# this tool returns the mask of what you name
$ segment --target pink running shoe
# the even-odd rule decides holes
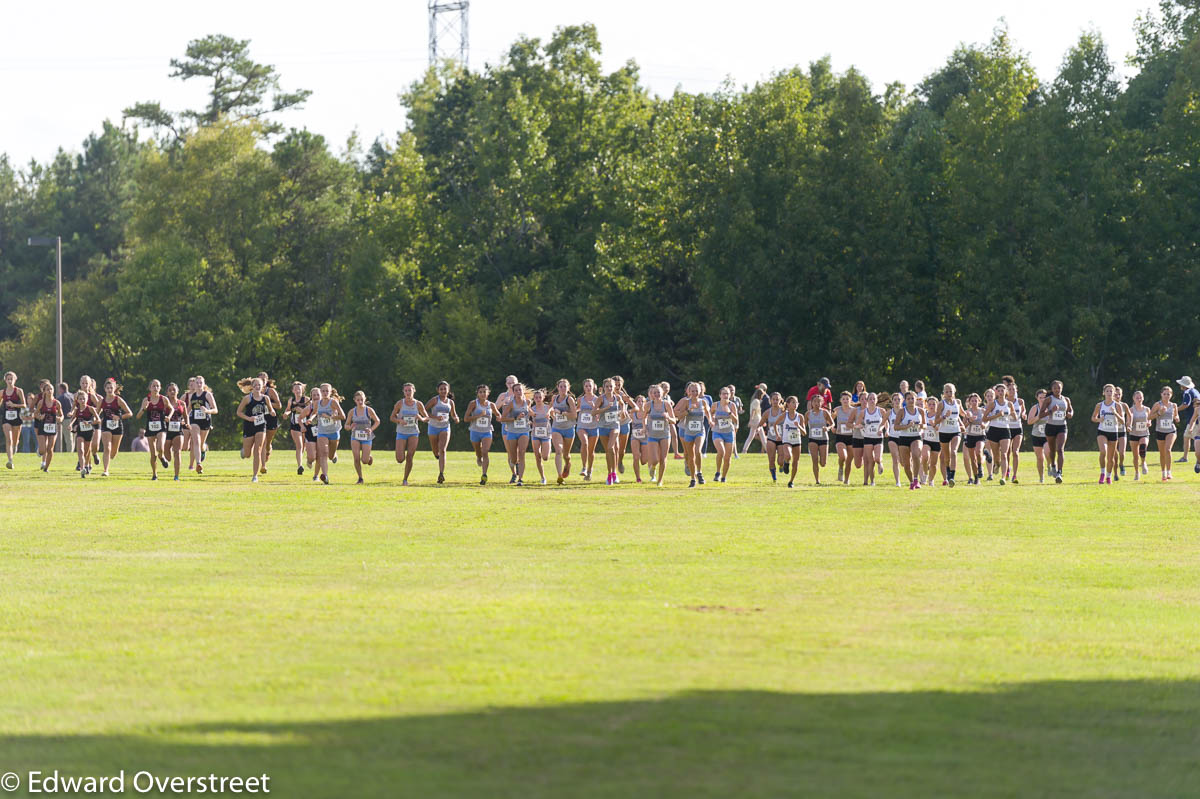
[[[1099,478],[1098,484],[1102,484],[1101,485],[1105,483],[1105,477],[1102,473]]]
[[[1105,484],[1111,484],[1112,481],[1111,476],[1106,476],[1105,480]]]

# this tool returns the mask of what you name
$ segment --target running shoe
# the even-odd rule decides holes
[[[331,457],[331,462],[335,464],[338,462],[337,456],[335,455]],[[436,455],[435,458],[436,460]]]
[[[356,483],[360,485],[364,483],[364,482],[363,478],[359,477]]]
[[[955,485],[955,480],[951,478],[947,482],[946,480],[946,485],[948,485],[948,487],[954,487]]]
[[[690,488],[694,488],[696,486],[696,482],[695,478],[692,478],[689,485]]]
[[[1188,459],[1186,453],[1184,456],[1176,460],[1176,463],[1186,463]]]
[[[562,485],[564,483],[564,479],[562,475],[557,478],[557,483],[558,485]]]
[[[439,484],[443,484],[445,482],[444,473],[439,473],[439,475],[437,479],[437,483]]]
[[[1120,467],[1119,465],[1119,476],[1125,476],[1125,468],[1122,464]]]
[[[998,484],[1002,486],[1005,485],[1005,481],[1004,477],[1000,477],[998,481]]]
[[[161,464],[164,469],[169,467],[169,463],[165,457],[160,457],[159,459]]]
[[[770,470],[771,478],[773,482],[777,482],[777,474],[775,469],[771,468]]]
[[[720,471],[716,471],[714,475],[714,481],[719,482],[720,482],[721,475]]]
[[[618,462],[617,466],[619,474],[620,473],[624,473],[625,471],[623,460]]]
[[[702,485],[705,484],[705,480],[702,474],[703,473],[697,472],[697,477],[698,483]]]
[[[724,476],[720,478],[720,482],[723,483],[727,482],[726,481],[726,479]]]
[[[1056,472],[1055,477],[1056,484],[1060,484],[1064,481],[1062,477],[1061,472]]]
[[[509,483],[511,484],[515,484],[517,480],[517,476],[516,473],[512,473],[510,477],[510,479]]]
[[[251,482],[253,483],[257,483],[258,481],[258,476],[254,475]],[[158,479],[155,477],[151,479]]]
[[[297,469],[297,475],[303,475],[304,471],[304,467],[302,466],[298,466]]]
[[[784,462],[781,467],[782,473],[787,474],[789,473],[790,462]]]
[[[794,483],[793,481],[789,481],[787,485],[788,488],[792,488],[794,487]]]
[[[329,481],[327,475],[321,473],[320,478],[320,479],[323,484],[328,485]]]

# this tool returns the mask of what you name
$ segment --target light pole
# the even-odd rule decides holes
[[[58,392],[58,387],[63,381],[63,327],[62,266],[61,237],[34,236],[28,239],[28,246],[47,246],[54,245],[56,250],[56,291],[57,297],[56,308],[56,376],[54,392]],[[59,440],[65,451],[65,438],[60,435]]]

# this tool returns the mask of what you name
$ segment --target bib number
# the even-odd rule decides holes
[[[15,421],[19,419],[19,412],[16,410],[9,409],[5,411],[5,419],[9,421]]]
[[[418,428],[418,417],[414,415],[406,415],[402,417],[402,428],[406,430],[416,431]],[[482,419],[477,421],[483,421]]]
[[[659,419],[655,419],[650,421],[650,425],[652,430],[656,432],[664,432],[666,428],[666,424],[664,420]]]
[[[52,422],[48,422],[43,424],[43,430],[44,434],[49,435],[55,434],[57,429],[56,423]]]
[[[1158,429],[1164,432],[1168,432],[1174,429],[1174,423],[1171,417],[1164,416],[1158,418]]]
[[[640,441],[645,439],[645,430],[642,428],[636,428],[632,430],[631,434],[633,438]]]
[[[725,417],[718,420],[718,429],[725,432],[732,431],[733,427],[732,419]]]
[[[265,426],[265,414],[257,414],[253,416],[253,424],[256,426]]]
[[[512,429],[523,431],[529,429],[529,423],[527,418],[522,417],[515,419],[512,423]]]
[[[357,429],[353,431],[353,439],[361,442],[370,440],[370,431],[366,429]]]
[[[476,419],[474,423],[475,427],[481,430],[487,430],[491,428],[491,424],[488,416],[481,416]]]
[[[147,427],[150,432],[158,432],[162,430],[162,425],[161,421],[149,421]]]
[[[169,421],[168,424],[168,432],[181,432],[181,422],[177,421]]]
[[[801,434],[799,428],[794,428],[785,430],[785,440],[788,445],[797,445],[801,443]]]
[[[589,412],[581,412],[579,415],[579,420],[580,424],[586,426],[591,424],[593,420],[593,415]]]
[[[618,411],[607,411],[604,415],[605,422],[611,425],[616,425],[618,421]]]
[[[437,420],[439,424],[443,426],[448,424],[449,418],[449,412],[439,412],[437,415]]]
[[[701,421],[693,419],[687,422],[687,431],[694,434],[702,432],[703,426]]]
[[[984,430],[982,426],[977,424],[972,424],[969,428],[969,434],[975,436],[980,436],[984,435]]]
[[[1148,430],[1148,424],[1145,420],[1140,420],[1133,423],[1133,429],[1135,433],[1146,433]]]
[[[538,426],[540,427],[535,427],[533,433],[535,437],[539,438],[544,439],[549,437],[549,428],[544,426]]]
[[[1066,415],[1065,410],[1054,410],[1052,413],[1052,420],[1056,422],[1060,422],[1065,421]]]
[[[838,435],[850,435],[850,430],[848,425],[844,424],[840,424],[838,428]]]
[[[334,420],[329,414],[322,414],[318,416],[318,426],[323,429],[328,429],[334,426]]]
[[[294,413],[291,416],[291,427],[298,427],[300,422],[298,414]]]
[[[79,432],[91,432],[93,429],[93,424],[86,422],[79,422]]]
[[[119,420],[114,418],[110,418],[106,420],[105,426],[108,430],[112,431],[119,430],[121,425]]]
[[[202,421],[206,420],[208,416],[207,411],[200,409],[195,409],[192,414],[192,418],[197,421]]]

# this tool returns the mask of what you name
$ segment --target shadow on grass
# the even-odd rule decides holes
[[[95,775],[145,769],[161,774],[270,774],[273,795],[287,797],[509,797],[814,796],[865,797],[1001,796],[1176,797],[1200,795],[1200,682],[1103,681],[1017,684],[986,693],[911,693],[793,694],[744,691],[688,692],[655,701],[610,702],[426,716],[393,717],[320,723],[212,724],[163,728],[145,736],[0,737],[0,771],[57,770],[64,774]]]

